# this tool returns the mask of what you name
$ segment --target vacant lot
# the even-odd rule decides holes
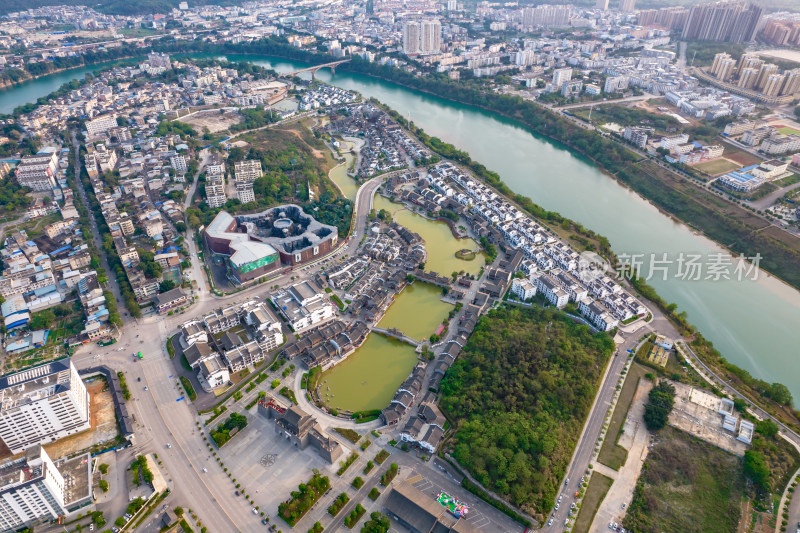
[[[650,451],[635,490],[634,497],[624,522],[624,527],[638,533],[680,532],[725,533],[736,531],[740,513],[740,504],[745,483],[740,460],[734,456],[672,427],[665,427],[658,435],[656,444]]]
[[[573,531],[577,533],[588,532],[595,515],[614,480],[596,472],[591,476],[581,508]]]
[[[614,411],[605,439],[598,458],[599,462],[615,470],[619,470],[621,466],[625,464],[627,457],[627,450],[617,443],[638,385],[640,379],[648,370],[637,363],[633,363],[627,376]]]
[[[714,160],[705,162],[693,166],[695,168],[712,176],[716,176],[740,168],[740,163],[723,158]]]
[[[719,143],[724,147],[725,158],[734,162],[738,163],[742,166],[746,166],[758,163],[762,161],[762,159],[731,144],[724,142]]]
[[[227,130],[229,127],[242,121],[242,117],[237,112],[218,109],[211,109],[209,110],[199,111],[193,114],[182,117],[179,120],[190,125],[199,133],[203,132],[207,127],[210,133],[215,133]]]

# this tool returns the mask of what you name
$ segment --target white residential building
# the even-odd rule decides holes
[[[98,117],[86,123],[86,127],[87,133],[91,136],[95,136],[117,127],[117,117],[112,114],[106,114]]]
[[[543,273],[535,279],[537,291],[540,291],[551,304],[559,308],[563,308],[569,302],[569,296],[550,275],[546,273]]]
[[[68,435],[89,429],[90,425],[89,408],[89,396],[86,389],[70,359],[61,359],[0,378],[0,437],[13,454],[19,453],[32,446],[43,443],[49,443]]]
[[[62,474],[41,446],[37,445],[29,449],[24,457],[5,464],[0,470],[0,530],[4,532],[16,531],[42,521],[55,520],[69,514],[69,507],[76,501],[70,493],[82,485],[90,484],[88,455],[76,458],[73,462],[86,461],[85,467],[64,469],[69,473]],[[78,476],[86,478],[77,480]]]
[[[521,300],[525,301],[529,300],[535,296],[537,291],[536,287],[529,279],[521,278],[515,278],[512,283],[511,289],[513,294]]]
[[[334,316],[335,312],[334,305],[324,299],[324,295],[316,284],[311,280],[294,285],[287,289],[278,291],[270,298],[294,331],[304,329]]]

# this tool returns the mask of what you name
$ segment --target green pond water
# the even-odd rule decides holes
[[[384,209],[393,213],[396,222],[421,236],[424,241],[427,252],[426,271],[433,271],[448,277],[453,272],[459,272],[463,271],[470,274],[477,274],[485,263],[484,254],[478,254],[471,260],[463,260],[456,257],[455,253],[462,249],[476,250],[480,248],[479,244],[472,239],[456,239],[447,223],[439,221],[433,221],[408,210],[402,204],[394,203],[382,196],[376,195],[373,202],[373,208],[377,211]]]
[[[417,340],[423,340],[429,338],[447,316],[452,306],[445,302],[441,301],[442,293],[440,288],[430,284],[415,282],[404,289],[395,299],[379,323],[380,328],[395,328],[401,331],[407,336]]]
[[[372,332],[363,345],[347,358],[332,369],[324,373],[319,390],[322,398],[332,407],[343,410],[357,411],[372,409],[381,409],[387,406],[393,397],[397,387],[410,373],[417,360],[417,355],[411,345]]]
[[[359,187],[358,183],[346,173],[354,157],[351,153],[344,153],[345,163],[337,166],[330,170],[329,177],[337,186],[341,191],[345,198],[354,201]]]
[[[417,361],[417,355],[411,345],[372,332],[363,345],[345,360],[324,374],[320,393],[331,407],[353,411],[384,408],[392,398],[398,386],[410,373]],[[433,334],[452,308],[450,304],[441,301],[441,288],[428,284],[416,282],[404,289],[395,299],[379,323],[380,327],[398,329],[410,337],[422,340]]]

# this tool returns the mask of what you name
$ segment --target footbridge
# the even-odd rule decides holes
[[[407,336],[401,331],[394,328],[385,329],[377,327],[373,327],[371,331],[382,334],[386,336],[391,337],[410,344],[415,347],[419,347],[421,343],[419,341]]]
[[[307,72],[311,72],[313,79],[317,71],[324,68],[329,68],[332,74],[335,74],[335,67],[344,63],[350,62],[350,59],[346,59],[313,66],[287,73],[281,75],[288,77],[295,76]]]

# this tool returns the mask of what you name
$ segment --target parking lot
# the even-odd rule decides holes
[[[336,467],[328,463],[318,455],[313,447],[301,450],[275,432],[273,423],[255,411],[251,414],[247,414],[248,426],[217,452],[225,465],[260,509],[272,517],[276,516],[279,503],[290,498],[291,491],[296,491],[300,483],[305,483],[310,478],[313,468],[334,480]],[[227,481],[232,492],[236,490],[233,483]],[[211,465],[215,470],[219,467]]]

